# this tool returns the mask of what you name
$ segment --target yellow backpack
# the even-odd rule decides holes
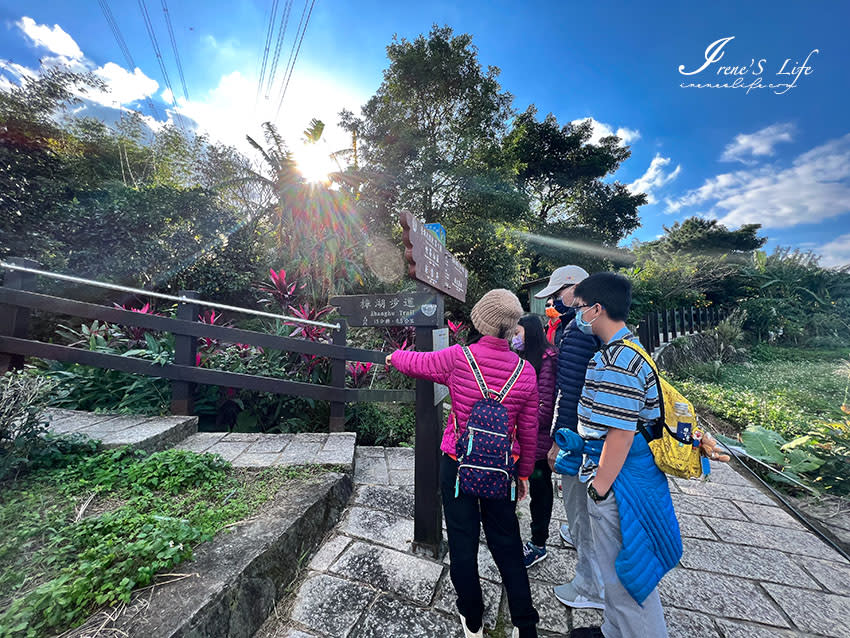
[[[655,373],[659,391],[661,415],[659,425],[654,433],[649,432],[643,424],[639,424],[638,430],[645,437],[652,452],[656,465],[666,474],[681,478],[701,478],[707,465],[702,463],[699,446],[704,432],[697,426],[697,418],[692,404],[674,387],[661,376],[652,357],[637,343],[623,339],[608,345],[622,344],[637,352],[651,367]]]

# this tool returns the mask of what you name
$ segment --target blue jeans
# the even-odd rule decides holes
[[[524,564],[522,544],[516,513],[516,503],[506,499],[483,499],[461,493],[455,498],[455,486],[458,463],[443,453],[440,464],[440,482],[450,555],[450,577],[457,593],[457,606],[472,631],[482,626],[484,606],[477,561],[480,531],[482,524],[489,549],[501,575],[507,594],[512,623],[520,629],[520,638],[536,638],[539,616],[533,605],[527,572]]]

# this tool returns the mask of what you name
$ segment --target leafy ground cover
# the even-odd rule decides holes
[[[847,348],[830,350],[776,347],[761,345],[754,349],[751,362],[707,367],[695,366],[686,373],[680,372],[677,386],[700,408],[708,410],[733,426],[739,435],[737,440],[729,441],[744,447],[749,455],[782,471],[783,475],[767,472],[766,478],[782,483],[791,491],[804,485],[821,493],[850,495],[850,421],[842,410],[845,405],[850,371],[846,358],[850,352]]]
[[[288,482],[321,470],[310,468],[271,468],[260,472],[238,471],[217,456],[170,450],[149,455],[126,447],[69,459],[52,468],[35,470],[20,480],[0,486],[0,637],[36,637],[58,633],[81,622],[99,606],[129,601],[133,590],[153,584],[158,573],[166,573],[192,557],[193,548],[233,523],[249,516]]]
[[[847,371],[843,369],[842,360],[850,355],[850,349],[822,350],[760,346],[753,351],[752,361],[740,364],[725,364],[716,375],[713,370],[694,369],[677,383],[688,398],[742,429],[752,426],[763,426],[788,438],[807,434],[816,421],[843,421],[846,416],[841,409],[848,380]]]

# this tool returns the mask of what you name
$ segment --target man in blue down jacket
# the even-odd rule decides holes
[[[563,337],[560,343],[557,371],[557,394],[552,432],[565,428],[576,431],[578,420],[577,411],[588,363],[601,344],[598,338],[581,332],[574,322],[575,311],[572,307],[574,286],[587,277],[589,273],[574,264],[557,268],[551,275],[548,286],[536,294],[537,298],[553,297],[555,308],[562,313],[561,324],[564,328]],[[585,608],[604,609],[603,587],[595,556],[587,507],[586,486],[578,480],[577,476],[561,475],[564,505],[568,521],[568,530],[562,529],[561,534],[564,540],[574,545],[578,555],[576,577],[571,581],[553,588],[559,601],[573,608]],[[550,467],[554,468],[554,463],[559,451],[557,444],[553,444],[548,456]]]

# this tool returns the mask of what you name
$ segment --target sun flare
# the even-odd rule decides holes
[[[307,182],[325,182],[329,181],[329,174],[337,169],[333,160],[322,145],[318,144],[304,144],[295,154],[295,160],[297,169]]]

